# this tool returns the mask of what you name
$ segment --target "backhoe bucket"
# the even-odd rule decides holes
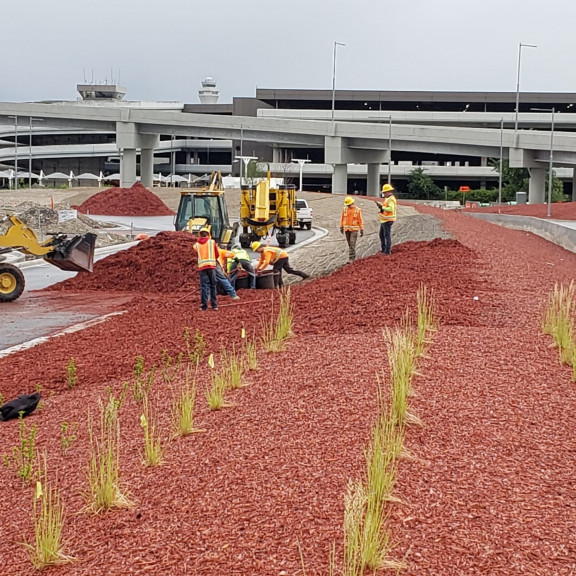
[[[45,260],[55,266],[63,270],[69,271],[86,272],[92,272],[93,268],[94,253],[96,238],[96,234],[90,233],[85,234],[72,237],[74,238],[63,240],[54,246],[54,250],[46,255]]]

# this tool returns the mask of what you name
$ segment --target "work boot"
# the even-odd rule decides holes
[[[236,296],[231,297],[231,300],[240,300],[240,297],[238,295],[234,295]]]

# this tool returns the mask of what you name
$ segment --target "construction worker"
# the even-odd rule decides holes
[[[260,259],[256,267],[256,273],[264,270],[269,264],[273,264],[274,278],[274,282],[275,288],[279,288],[283,287],[282,270],[285,270],[287,273],[299,276],[303,279],[309,278],[309,275],[303,272],[295,270],[290,267],[288,255],[285,251],[277,247],[263,246],[260,242],[256,241],[251,243],[251,249],[255,252],[259,253]]]
[[[232,254],[232,252],[223,249],[219,249],[219,255],[216,266],[216,279],[222,290],[233,300],[239,300],[240,298],[237,294],[233,285],[224,271],[228,269],[228,259]]]
[[[380,221],[380,228],[379,235],[381,243],[381,248],[382,254],[390,255],[392,243],[391,240],[391,232],[392,224],[396,221],[397,213],[397,200],[394,194],[394,188],[389,183],[382,186],[382,193],[384,198],[382,203],[378,203],[379,208],[379,212],[378,216]]]
[[[364,233],[363,221],[362,216],[362,211],[359,207],[355,206],[355,199],[349,196],[347,196],[344,201],[344,205],[341,216],[340,223],[340,232],[345,234],[349,250],[349,261],[354,261],[356,257],[356,246],[358,234],[362,237]]]
[[[198,269],[200,278],[201,298],[201,310],[206,311],[208,306],[209,298],[213,310],[218,310],[217,297],[217,289],[216,268],[219,251],[215,241],[210,236],[210,232],[208,228],[201,228],[198,240],[193,247],[197,253],[198,259]]]
[[[230,282],[235,289],[236,281],[238,275],[239,269],[245,270],[248,274],[250,279],[250,289],[256,289],[256,275],[249,256],[247,252],[239,244],[235,244],[232,248],[231,257],[228,261],[229,266],[228,269]]]

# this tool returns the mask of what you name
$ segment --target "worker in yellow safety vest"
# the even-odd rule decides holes
[[[382,254],[390,255],[392,245],[391,236],[391,232],[392,224],[396,221],[397,213],[397,200],[394,194],[395,190],[390,184],[385,184],[382,188],[383,198],[384,196],[382,203],[378,203],[379,209],[378,217],[380,222],[380,228],[379,235],[381,243],[381,250]]]
[[[250,279],[250,289],[256,289],[256,274],[247,251],[243,249],[240,244],[235,244],[232,248],[231,257],[228,261],[228,269],[230,282],[235,289],[236,285],[236,281],[240,269],[246,271]]]
[[[362,211],[359,207],[355,206],[355,199],[349,196],[347,196],[344,201],[340,222],[340,232],[345,234],[349,250],[349,261],[355,260],[356,256],[356,246],[358,234],[362,237],[364,233],[364,228],[363,224]]]
[[[308,274],[294,269],[290,266],[287,252],[278,247],[268,246],[263,246],[260,242],[256,241],[251,243],[251,249],[255,252],[259,253],[260,257],[258,264],[256,266],[256,273],[263,271],[270,264],[272,264],[274,273],[274,282],[275,288],[279,288],[283,287],[282,270],[285,270],[289,274],[296,275],[304,279],[310,278]]]
[[[201,310],[206,311],[208,306],[209,298],[213,310],[218,310],[217,295],[217,287],[216,268],[219,251],[215,241],[210,236],[210,232],[208,228],[201,228],[198,240],[193,247],[197,254],[198,260],[198,269],[200,278],[201,298]]]

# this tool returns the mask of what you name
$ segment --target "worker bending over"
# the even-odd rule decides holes
[[[355,199],[349,196],[345,198],[340,221],[340,232],[345,234],[349,249],[349,261],[354,261],[356,257],[356,246],[358,235],[363,236],[364,230],[362,215],[362,210],[358,207],[354,205]]]
[[[275,288],[279,288],[283,287],[282,270],[285,270],[289,274],[296,275],[304,279],[309,278],[309,275],[303,272],[295,270],[289,265],[288,253],[280,248],[269,246],[263,246],[260,242],[256,241],[251,244],[251,249],[259,254],[260,258],[256,268],[257,273],[264,270],[270,264],[272,264],[274,273],[274,282]]]
[[[220,248],[216,266],[216,279],[222,290],[233,300],[238,300],[241,298],[237,294],[234,287],[225,272],[228,270],[228,258],[233,254],[230,251]]]
[[[239,269],[246,271],[250,279],[250,289],[256,289],[256,275],[248,254],[239,244],[235,244],[232,248],[232,251],[227,254],[232,254],[229,256],[228,265],[229,279],[231,284],[235,288],[237,276],[238,278]]]

